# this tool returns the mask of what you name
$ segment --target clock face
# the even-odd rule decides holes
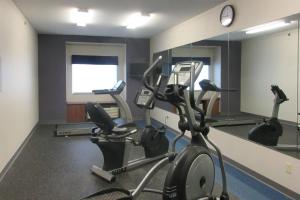
[[[231,25],[234,19],[234,15],[235,15],[233,6],[229,5],[226,6],[222,9],[220,17],[220,21],[222,25],[227,27]]]

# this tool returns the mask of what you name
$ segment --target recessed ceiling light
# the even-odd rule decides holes
[[[126,23],[125,24],[126,28],[129,29],[134,29],[138,27],[144,26],[151,18],[151,15],[143,15],[142,13],[138,12],[136,13],[135,13],[129,16],[129,18],[128,18]]]
[[[92,12],[90,10],[84,9],[73,9],[71,14],[71,18],[73,23],[76,23],[77,26],[85,27],[88,23],[91,23],[92,19]]]
[[[284,20],[279,20],[281,21],[277,21],[264,24],[257,26],[244,30],[246,33],[247,34],[253,34],[257,33],[271,30],[287,26],[291,24],[291,23],[283,21]]]

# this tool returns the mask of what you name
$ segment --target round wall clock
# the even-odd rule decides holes
[[[235,11],[233,6],[231,5],[226,5],[226,7],[225,5],[221,11],[220,16],[220,21],[223,26],[228,27],[233,23],[235,15]]]

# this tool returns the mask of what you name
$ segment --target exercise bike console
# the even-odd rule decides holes
[[[153,99],[154,95],[152,91],[148,89],[144,88],[142,88],[142,89],[138,91],[136,96],[135,101],[136,105],[141,108],[152,109],[154,108],[154,104]]]

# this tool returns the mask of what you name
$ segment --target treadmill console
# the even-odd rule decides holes
[[[221,89],[216,86],[212,81],[205,79],[201,81],[200,80],[199,84],[202,90],[205,91],[221,91]]]
[[[109,89],[95,90],[92,91],[93,93],[97,95],[102,94],[120,94],[124,89],[126,85],[127,84],[123,81],[121,80],[119,81],[115,84],[113,88]]]
[[[142,89],[138,91],[137,96],[136,94],[135,102],[138,107],[145,108],[152,108],[153,106],[153,92],[148,89],[144,88],[142,88]]]
[[[168,85],[176,84],[180,85],[189,86],[190,84],[190,75],[191,67],[194,66],[195,70],[195,79],[198,77],[203,67],[203,63],[198,61],[188,61],[184,62],[176,63],[176,64],[172,72],[168,82]],[[177,80],[175,80],[176,74],[177,76]]]

